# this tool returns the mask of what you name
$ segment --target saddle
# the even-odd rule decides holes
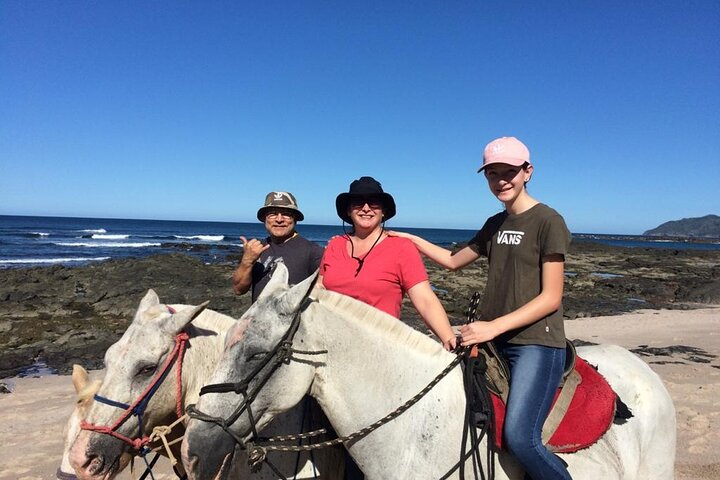
[[[542,438],[548,449],[556,453],[570,453],[588,447],[598,441],[614,421],[622,422],[632,415],[600,373],[583,359],[577,356],[574,345],[570,341],[566,341],[566,364],[562,382],[556,393],[553,405],[543,427]],[[479,424],[492,417],[494,443],[498,450],[504,450],[503,431],[506,405],[510,388],[510,371],[504,359],[499,353],[491,341],[473,347],[466,362],[473,361],[480,365],[475,375],[482,377],[473,382],[476,390],[486,390],[488,395],[477,391],[468,393],[474,411],[479,412],[483,407],[478,408],[478,399],[490,399],[491,406],[479,415]],[[473,297],[467,318],[474,318],[473,302],[477,305],[477,298]]]

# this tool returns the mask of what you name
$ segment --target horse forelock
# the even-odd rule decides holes
[[[313,293],[320,304],[338,313],[349,321],[357,323],[371,330],[378,335],[389,339],[393,344],[406,347],[428,355],[441,354],[444,350],[440,343],[435,341],[396,318],[361,301],[326,289],[318,288]]]
[[[228,332],[237,321],[236,319],[228,315],[206,308],[193,319],[191,323],[195,326],[216,331],[217,332]],[[190,307],[189,305],[177,304],[167,305],[177,311]]]
[[[244,337],[246,331],[251,319],[250,317],[243,317],[235,323],[235,325],[231,327],[226,336],[225,340],[224,351],[229,350],[232,346],[241,341]]]
[[[158,304],[150,307],[144,310],[138,310],[135,318],[134,322],[139,322],[141,323],[150,322],[164,314],[169,317],[171,313],[167,305],[162,304]]]
[[[96,380],[91,383],[80,390],[77,394],[77,404],[81,406],[87,404],[99,390],[101,385],[101,380]]]

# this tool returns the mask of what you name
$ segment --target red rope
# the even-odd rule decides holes
[[[178,355],[176,367],[176,413],[178,418],[182,417],[184,413],[184,408],[182,400],[182,368],[186,344],[189,337],[187,333],[181,332],[184,337],[180,339],[182,343],[181,344],[180,351]]]
[[[123,441],[129,444],[134,448],[138,450],[150,441],[149,435],[134,440],[115,431],[123,424],[131,414],[134,409],[149,393],[162,378],[174,360],[177,360],[176,373],[176,411],[178,418],[183,415],[182,396],[182,361],[184,357],[184,353],[189,335],[184,331],[177,334],[175,341],[175,346],[165,363],[154,379],[139,397],[132,403],[112,426],[102,426],[90,423],[83,420],[80,425],[81,429],[93,431],[110,435]],[[169,311],[174,314],[174,310],[168,306]]]

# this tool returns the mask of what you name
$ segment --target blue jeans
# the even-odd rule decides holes
[[[558,479],[572,480],[562,461],[542,444],[541,434],[543,425],[548,415],[554,396],[562,377],[565,361],[565,349],[534,345],[517,345],[505,343],[498,343],[497,347],[508,362],[511,376],[509,396],[506,408],[506,416],[503,432],[507,447],[525,469],[527,477],[533,480]]]

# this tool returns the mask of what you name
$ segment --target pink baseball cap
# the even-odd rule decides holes
[[[501,137],[490,142],[484,149],[483,163],[478,172],[480,172],[490,164],[499,163],[507,164],[515,166],[521,166],[526,163],[530,163],[530,153],[528,148],[520,141],[514,137]]]

